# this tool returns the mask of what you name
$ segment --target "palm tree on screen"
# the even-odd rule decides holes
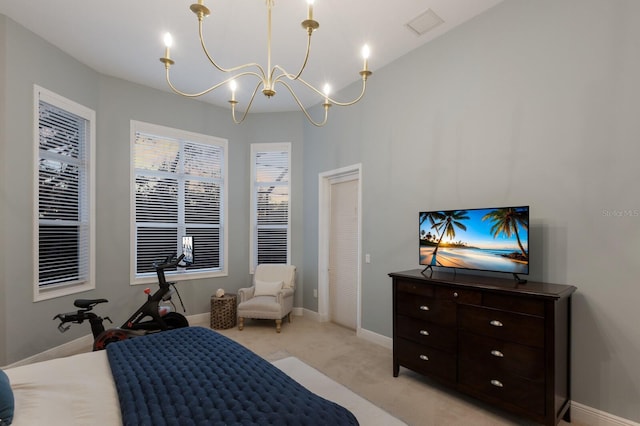
[[[492,211],[483,216],[482,220],[489,220],[493,222],[491,229],[491,232],[496,239],[502,233],[509,239],[514,234],[524,259],[528,259],[528,255],[521,242],[518,229],[521,227],[526,230],[528,230],[528,215],[523,209],[511,208],[500,208]]]
[[[442,230],[432,257],[431,265],[435,265],[437,252],[440,246],[442,239],[445,235],[452,240],[456,235],[456,228],[466,231],[467,230],[466,226],[461,222],[464,220],[468,220],[469,218],[466,210],[455,210],[451,211],[446,211],[438,212],[436,220],[431,227],[437,231]]]
[[[421,212],[420,215],[420,226],[426,221],[428,220],[431,225],[431,229],[435,223],[440,221],[444,219],[444,216],[442,212]]]

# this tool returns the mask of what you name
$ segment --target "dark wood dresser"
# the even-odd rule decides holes
[[[393,281],[393,376],[397,377],[402,366],[423,374],[457,390],[500,408],[546,425],[556,425],[561,418],[570,421],[570,335],[571,295],[576,290],[575,286],[535,282],[520,284],[515,280],[481,276],[475,276],[436,271],[423,273],[417,269],[389,274]]]

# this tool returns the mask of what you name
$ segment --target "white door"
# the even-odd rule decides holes
[[[329,251],[329,317],[331,321],[354,330],[357,329],[358,283],[357,265],[359,260],[358,247],[358,191],[359,181],[351,179],[330,184]]]

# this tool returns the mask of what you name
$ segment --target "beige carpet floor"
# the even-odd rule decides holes
[[[336,403],[349,410],[356,418],[360,425],[375,426],[407,426],[406,424],[370,402],[313,368],[304,363],[295,357],[288,357],[280,360],[272,361],[274,365],[313,393]]]
[[[394,378],[392,374],[392,354],[391,350],[358,337],[353,331],[332,323],[320,323],[308,318],[295,316],[291,323],[283,322],[282,332],[277,334],[274,321],[248,320],[242,332],[235,328],[217,331],[242,344],[268,360],[273,361],[293,356],[339,383],[411,426],[450,425],[498,426],[505,425],[529,425],[533,423],[517,418],[453,391],[447,389],[405,368],[401,368],[399,377]],[[561,424],[577,426],[576,422]],[[209,324],[191,324],[205,326]]]

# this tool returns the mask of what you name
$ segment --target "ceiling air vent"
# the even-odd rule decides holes
[[[429,31],[443,23],[445,21],[435,13],[432,9],[428,9],[428,10],[418,16],[407,23],[406,26],[414,32],[419,36],[424,34]]]

